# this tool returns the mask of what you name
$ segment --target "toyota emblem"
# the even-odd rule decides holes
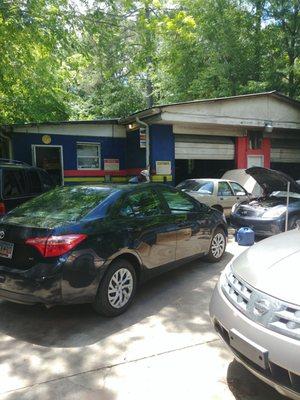
[[[0,231],[0,239],[3,239],[5,235],[5,232],[4,231]]]

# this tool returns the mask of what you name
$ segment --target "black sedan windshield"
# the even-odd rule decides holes
[[[32,226],[44,228],[52,228],[59,225],[69,223],[73,223],[78,221],[84,217],[98,205],[102,203],[114,190],[110,187],[93,187],[76,186],[70,187],[57,188],[25,203],[12,211],[1,220],[6,223],[19,224],[27,226]]]

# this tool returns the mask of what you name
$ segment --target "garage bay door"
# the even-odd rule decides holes
[[[175,159],[196,160],[202,159],[203,160],[233,160],[235,155],[234,139],[227,137],[215,137],[203,136],[185,135],[175,134]]]
[[[300,141],[298,140],[292,140],[288,141],[280,140],[272,140],[271,143],[271,162],[290,163],[300,163]]]
[[[271,139],[271,168],[284,172],[292,177],[298,181],[300,178],[300,140],[290,140],[288,141],[280,139]]]

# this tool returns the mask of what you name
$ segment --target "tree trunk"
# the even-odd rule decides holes
[[[146,77],[146,97],[147,107],[149,108],[153,107],[154,102],[153,93],[153,84],[151,78],[151,72],[153,64],[153,60],[151,54],[146,57],[147,70]],[[146,34],[146,46],[148,50],[152,50],[151,41],[151,35],[149,31],[147,29]],[[148,4],[146,4],[145,7],[145,16],[147,21],[151,20],[150,19],[150,9]]]
[[[254,39],[254,63],[253,76],[254,80],[259,82],[261,79],[261,67],[262,69],[261,61],[262,49],[262,45],[261,40],[262,42],[261,26],[264,6],[265,4],[265,0],[255,0],[255,25],[254,30],[255,34]]]

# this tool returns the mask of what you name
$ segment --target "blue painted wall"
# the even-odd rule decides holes
[[[101,144],[101,169],[104,169],[104,158],[116,158],[120,160],[120,170],[126,169],[145,168],[146,160],[146,148],[140,148],[140,143],[139,130],[127,132],[127,138],[93,137],[66,135],[58,135],[50,134],[52,140],[51,145],[59,145],[63,146],[64,170],[77,170],[77,155],[76,146],[77,142],[95,142]],[[171,125],[156,125],[150,125],[150,160],[151,170],[155,171],[155,161],[171,161],[173,179],[175,168],[175,144],[173,132]],[[32,164],[32,159],[31,144],[42,144],[42,134],[15,133],[12,135],[13,153],[13,157],[18,160]]]
[[[146,155],[146,149],[144,148],[140,148],[140,141],[139,128],[138,130],[127,132],[127,167],[128,169],[133,168],[145,168],[146,160],[145,161]]]
[[[175,138],[173,134],[173,130],[172,125],[159,125],[155,124],[150,126],[150,160],[151,170],[155,170],[156,166],[156,161],[171,161],[172,171],[173,180],[174,180],[175,166]]]
[[[51,145],[63,145],[64,170],[73,170],[77,169],[77,158],[76,142],[93,142],[101,144],[101,169],[104,169],[104,158],[116,158],[120,160],[120,169],[126,169],[126,138],[95,137],[59,135],[50,134],[52,140]],[[26,162],[32,164],[31,144],[42,144],[42,134],[15,133],[12,135],[13,155],[14,159]]]

